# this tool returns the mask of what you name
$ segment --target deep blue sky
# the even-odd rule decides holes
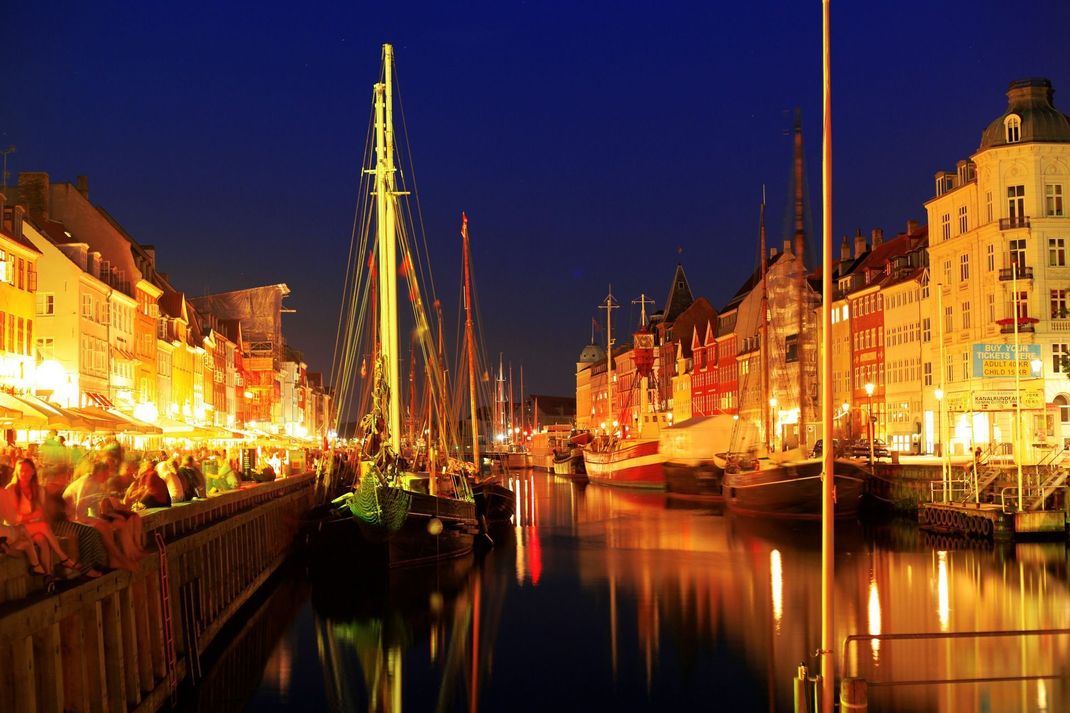
[[[452,322],[459,268],[458,215],[468,212],[489,350],[525,364],[528,391],[572,393],[574,362],[610,281],[622,303],[621,322],[638,318],[627,302],[646,291],[662,306],[679,256],[695,291],[720,307],[756,262],[756,223],[762,183],[767,185],[770,240],[781,240],[791,163],[790,107],[802,107],[811,196],[820,197],[821,7],[818,1],[769,3],[490,2],[472,3],[278,3],[7,2],[0,5],[1,55],[6,72],[0,111],[0,145],[16,144],[9,171],[44,170],[57,182],[88,174],[92,199],[109,210],[139,242],[156,244],[160,268],[190,295],[282,281],[293,290],[283,330],[314,368],[328,370],[370,100],[383,41],[392,41],[439,289]],[[879,226],[892,235],[923,214],[935,172],[974,152],[985,124],[1004,111],[1007,83],[1031,75],[1053,80],[1058,108],[1070,111],[1070,2],[844,2],[833,3],[834,221],[836,235]]]

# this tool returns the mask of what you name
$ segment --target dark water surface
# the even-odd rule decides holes
[[[369,572],[348,571],[352,576],[308,583],[300,572],[282,581],[209,671],[191,706],[204,710],[295,711],[622,711],[659,710],[792,711],[794,671],[820,644],[820,530],[812,525],[773,526],[723,515],[713,506],[595,486],[582,488],[547,474],[526,474],[510,481],[518,499],[518,525],[497,536],[497,546],[478,564],[470,560],[382,579]],[[1066,544],[973,545],[930,539],[908,523],[837,527],[836,616],[837,642],[849,634],[1070,628]],[[1070,711],[1070,636],[1016,637],[982,639],[862,642],[850,648],[840,668],[880,682],[1054,674],[1046,680],[870,687],[870,710],[934,712]],[[339,552],[338,571],[347,571],[346,554]]]

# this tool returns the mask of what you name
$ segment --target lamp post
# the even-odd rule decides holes
[[[942,426],[942,400],[944,396],[944,392],[942,388],[936,388],[934,394],[938,404],[937,408],[938,422],[936,441],[935,454],[941,457],[942,473],[942,481],[944,484],[944,499],[946,502],[947,496],[947,489],[946,476],[944,471],[942,454],[943,450],[942,437],[943,439]]]
[[[769,434],[770,440],[769,450],[776,451],[776,435],[779,430],[779,426],[777,418],[777,408],[778,402],[775,396],[769,399],[769,404],[771,408],[772,415],[773,431]]]
[[[875,418],[873,414],[872,403],[872,396],[875,388],[874,383],[870,382],[865,384],[864,388],[867,394],[868,400],[869,432],[869,448],[870,452],[869,463],[872,470],[874,460],[874,426]]]

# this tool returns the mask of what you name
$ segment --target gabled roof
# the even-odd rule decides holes
[[[738,306],[743,300],[754,288],[761,281],[761,267],[755,269],[749,277],[737,291],[733,297],[719,312],[722,313],[729,311],[733,308]],[[788,253],[781,252],[767,258],[766,267],[766,273],[779,260]]]
[[[673,278],[663,311],[665,323],[672,323],[694,300],[682,264],[677,263]]]

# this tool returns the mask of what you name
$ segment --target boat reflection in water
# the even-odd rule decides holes
[[[579,485],[550,475],[528,472],[507,482],[517,497],[515,526],[495,535],[495,546],[480,563],[460,559],[439,569],[394,573],[388,580],[371,580],[358,571],[349,589],[332,580],[312,587],[314,613],[297,617],[289,639],[291,668],[279,659],[249,709],[319,709],[391,711],[493,711],[703,709],[791,711],[795,670],[801,661],[816,669],[810,656],[820,641],[820,528],[810,523],[769,524],[756,518],[738,518],[660,494]],[[913,523],[889,523],[867,529],[851,522],[836,528],[835,622],[838,642],[848,635],[1070,628],[1065,544],[978,545],[974,548],[922,534]],[[869,689],[870,711],[959,713],[987,711],[1070,710],[1070,636],[922,641],[861,641],[851,645],[838,670],[877,682],[1063,674],[1048,680],[875,687]],[[291,678],[289,700],[260,704],[273,696],[271,683],[283,669]],[[308,675],[318,649],[320,670]]]

